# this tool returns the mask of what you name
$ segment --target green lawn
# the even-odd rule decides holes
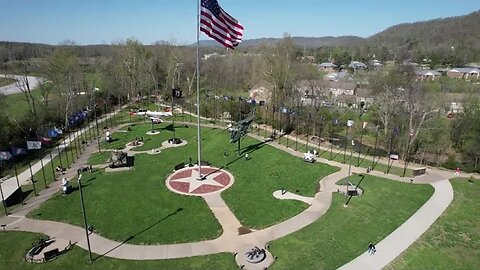
[[[181,259],[169,260],[140,261],[122,260],[105,257],[98,258],[91,265],[88,261],[88,252],[78,247],[74,247],[71,251],[59,257],[55,260],[44,264],[28,263],[24,261],[25,255],[32,243],[37,242],[41,235],[37,234],[21,232],[8,232],[4,233],[0,233],[0,269],[17,270],[39,270],[46,269],[50,270],[77,269],[96,269],[100,270],[111,269],[121,270],[140,269],[154,269],[158,270],[177,269],[181,270],[192,269],[210,269],[214,270],[219,269],[237,269],[233,255],[228,253],[223,253],[206,256],[194,257]],[[97,255],[93,254],[95,260]]]
[[[477,179],[471,183],[466,179],[451,179],[454,190],[454,199],[452,203],[442,215],[422,237],[386,269],[478,269],[480,262],[480,218],[479,214],[480,204],[480,199],[478,195],[480,191],[480,183]]]
[[[348,207],[343,207],[348,197],[335,193],[333,198],[332,205],[324,216],[302,230],[275,241],[270,244],[272,254],[279,257],[271,269],[315,269],[335,269],[348,262],[365,251],[369,241],[377,242],[384,238],[399,226],[427,201],[433,192],[433,188],[428,185],[414,185],[392,181],[367,175],[361,185],[365,192],[363,196],[351,200]],[[357,183],[358,179],[351,181]]]
[[[270,250],[274,256],[278,256],[278,260],[272,265],[271,269],[335,269],[364,252],[369,241],[378,242],[396,228],[417,210],[432,194],[433,188],[426,185],[414,185],[392,181],[367,175],[361,185],[365,191],[365,195],[351,201],[348,208],[342,207],[347,198],[338,194],[334,195],[332,206],[325,215],[315,222],[302,230],[270,243]],[[139,261],[120,260],[103,257],[99,258],[92,264],[87,264],[88,254],[84,249],[76,248],[52,262],[45,264],[30,264],[23,261],[26,251],[40,236],[36,234],[17,232],[0,233],[0,269],[121,269],[238,269],[231,254],[223,253],[213,255],[173,260]],[[357,184],[358,178],[351,181]],[[289,201],[280,201],[287,204]]]
[[[98,233],[108,238],[120,241],[130,238],[129,243],[138,244],[191,242],[206,239],[213,239],[221,235],[222,229],[204,201],[199,197],[190,197],[177,195],[167,190],[164,182],[173,167],[173,162],[165,166],[159,166],[161,158],[153,159],[148,155],[136,155],[135,160],[135,170],[127,172],[105,173],[99,170],[89,173],[83,173],[84,194],[89,223],[95,227]],[[39,209],[31,213],[31,217],[60,221],[83,226],[79,196],[78,191],[67,196],[57,195],[48,201]],[[203,224],[193,231],[192,224]]]
[[[131,243],[162,243],[185,242],[214,238],[221,233],[221,228],[204,201],[198,197],[187,197],[174,194],[166,189],[164,182],[175,165],[181,162],[188,162],[189,157],[196,161],[196,128],[177,128],[176,136],[188,140],[187,146],[164,150],[158,155],[139,154],[135,156],[135,169],[129,172],[109,173],[98,171],[85,175],[86,183],[85,194],[89,219],[100,234],[112,239],[123,240],[136,233],[141,228],[150,226],[181,207],[182,211],[156,225],[147,232],[133,238]],[[281,202],[272,196],[273,191],[284,188],[294,191],[298,190],[303,195],[313,195],[319,180],[325,175],[334,172],[335,168],[321,164],[308,164],[299,159],[268,146],[262,144],[250,138],[246,138],[242,143],[243,149],[251,151],[252,159],[247,161],[243,158],[238,159],[235,146],[229,143],[229,133],[219,129],[203,129],[203,159],[211,162],[213,166],[221,167],[228,164],[228,169],[235,177],[235,185],[223,194],[226,202],[245,225],[257,228],[266,227],[298,214],[306,208],[305,204],[298,202]],[[73,194],[67,197],[57,196],[47,202],[43,207],[31,214],[36,218],[58,220],[82,226],[78,195]],[[115,133],[113,138],[120,138],[115,143],[121,145],[146,132],[151,127],[143,125],[136,125],[128,132]],[[161,142],[171,138],[171,131],[163,130],[156,136],[143,136],[146,144],[143,148],[160,146]],[[103,160],[105,156],[95,154],[90,161],[94,163],[96,159]],[[191,224],[203,224],[199,230],[191,230]],[[158,128],[165,128],[167,124],[161,124]],[[224,157],[223,152],[228,152],[230,156]]]
[[[13,79],[2,77],[0,77],[0,87],[6,86],[11,84],[15,83],[15,80]]]
[[[344,152],[337,153],[333,152],[331,156],[330,151],[318,150],[318,144],[314,144],[310,143],[307,150],[307,144],[298,142],[297,144],[294,140],[289,139],[288,143],[286,138],[281,137],[276,141],[283,145],[287,146],[292,149],[295,149],[301,152],[305,152],[311,149],[317,149],[319,152],[322,158],[332,160],[343,163],[344,161]],[[365,154],[361,154],[359,162],[358,156],[358,152],[351,153],[349,148],[345,156],[345,163],[347,164],[351,163],[353,167],[360,163],[360,167],[365,168],[365,169],[372,165],[372,159],[369,155],[366,159]],[[403,176],[403,164],[396,161],[391,167],[389,173],[401,176]],[[388,166],[385,164],[377,162],[373,168],[374,170],[384,172],[388,171]],[[407,168],[406,172],[405,177],[409,177],[413,176],[413,170]],[[263,131],[260,131],[260,135],[263,136],[264,135]]]
[[[228,166],[230,172],[232,172],[236,178],[235,183],[231,188],[223,193],[222,196],[241,222],[245,225],[254,228],[264,228],[289,218],[299,213],[307,208],[306,204],[296,201],[285,201],[279,200],[273,197],[272,193],[283,188],[292,192],[298,193],[305,196],[314,196],[319,180],[325,176],[337,171],[338,169],[325,164],[317,163],[312,164],[306,163],[301,159],[276,149],[268,145],[251,154],[252,159],[247,162],[244,158],[239,161]],[[244,143],[245,146],[250,142],[254,143],[253,139],[247,138]]]
[[[28,114],[29,111],[26,99],[24,93],[18,93],[14,94],[8,95],[4,97],[4,103],[6,107],[6,111],[14,118],[18,120],[22,119],[24,117]],[[34,97],[37,102],[37,104],[39,103],[42,97],[41,96],[41,92],[36,90],[37,91],[32,91],[32,96]],[[39,110],[43,109],[42,106],[36,106]]]
[[[104,151],[101,153],[94,153],[90,158],[88,162],[88,164],[94,165],[107,163],[107,162],[112,155],[113,154],[109,151]]]

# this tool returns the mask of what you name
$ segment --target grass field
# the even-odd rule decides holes
[[[201,270],[206,269],[237,269],[233,255],[228,253],[223,253],[206,256],[186,258],[182,259],[168,260],[140,261],[122,260],[105,257],[98,258],[91,265],[88,261],[88,252],[80,248],[75,247],[67,253],[59,257],[55,260],[44,264],[28,263],[24,261],[25,255],[32,243],[37,242],[41,235],[31,233],[19,232],[7,232],[5,233],[0,233],[0,269],[17,270],[40,270],[44,269],[53,270],[62,270],[67,269],[71,270],[84,269],[100,270],[111,269],[119,270],[142,269],[148,270],[149,269],[162,270],[173,269],[177,270],[197,269]]]
[[[335,269],[353,259],[365,251],[369,242],[377,242],[384,238],[413,214],[422,205],[427,201],[433,192],[433,188],[428,185],[412,185],[379,178],[367,174],[361,185],[365,192],[363,196],[351,200],[348,207],[344,207],[347,198],[335,192],[331,207],[323,217],[302,230],[275,241],[270,244],[272,254],[280,258],[272,265],[271,269],[314,269]],[[357,179],[351,182],[357,183]]]
[[[139,244],[144,243],[175,243],[217,238],[221,234],[222,229],[204,201],[198,197],[179,196],[167,190],[164,182],[172,167],[159,166],[146,155],[137,155],[135,160],[136,164],[135,170],[121,173],[105,173],[98,170],[91,173],[85,173],[83,179],[85,203],[90,224],[94,226],[98,233],[108,238],[123,241],[129,237],[129,243]],[[31,217],[38,218],[56,220],[82,226],[83,220],[79,206],[80,202],[78,192],[74,192],[68,196],[57,195],[48,201],[39,209],[31,213]],[[192,224],[203,224],[193,231]]]
[[[480,218],[479,214],[480,204],[480,199],[478,195],[480,191],[480,182],[474,179],[472,184],[466,179],[451,179],[454,190],[454,199],[452,203],[442,215],[422,237],[395,261],[386,268],[389,269],[478,269],[480,264]]]
[[[26,99],[24,94],[22,93],[18,93],[14,94],[8,95],[4,97],[4,103],[6,107],[6,111],[14,118],[18,120],[19,120],[25,117],[29,111]],[[40,101],[41,99],[41,92],[39,91],[32,91],[32,96],[36,99],[38,104]],[[44,109],[39,103],[37,109],[39,110]]]
[[[326,214],[317,221],[302,230],[270,243],[270,252],[279,259],[269,269],[335,269],[364,252],[369,241],[379,241],[396,228],[417,210],[432,194],[433,188],[426,185],[412,185],[378,178],[367,175],[361,186],[365,189],[365,195],[351,201],[348,208],[343,207],[346,197],[338,194],[334,195],[332,205]],[[220,254],[182,259],[150,261],[132,261],[120,260],[103,257],[98,259],[91,265],[87,263],[88,254],[84,249],[76,248],[51,263],[38,265],[25,263],[23,259],[27,249],[40,237],[36,234],[14,232],[0,233],[0,269],[134,269],[238,269],[231,254]],[[429,269],[426,267],[418,269]]]
[[[195,138],[196,128],[177,128],[177,137],[185,139],[189,142],[185,147],[164,150],[158,155],[139,154],[135,156],[135,169],[129,172],[107,173],[99,171],[85,175],[85,194],[89,219],[100,234],[112,239],[123,240],[136,233],[141,227],[147,227],[180,208],[184,210],[173,216],[168,218],[152,228],[148,232],[137,236],[130,241],[134,243],[164,243],[185,242],[203,239],[213,239],[221,233],[221,228],[202,198],[180,196],[167,190],[164,181],[175,165],[181,162],[188,162],[189,156],[195,160],[196,149]],[[211,162],[213,166],[221,167],[227,165],[229,170],[235,177],[236,181],[233,187],[224,194],[226,202],[245,225],[257,228],[265,227],[283,220],[297,214],[307,207],[303,203],[279,201],[272,196],[272,192],[283,187],[293,191],[298,190],[303,195],[313,195],[318,182],[324,175],[334,172],[335,168],[321,164],[306,164],[302,160],[248,138],[242,142],[244,149],[251,152],[252,160],[239,159],[234,151],[236,147],[229,144],[229,134],[219,129],[203,129],[203,159]],[[40,209],[32,213],[34,218],[51,219],[81,225],[82,221],[78,205],[80,200],[76,194],[67,197],[57,196],[50,200]],[[120,139],[116,143],[122,145],[150,129],[150,125],[136,125],[127,133],[115,133],[113,137]],[[145,148],[160,146],[161,142],[171,138],[171,132],[163,129],[158,136],[144,136]],[[106,156],[96,154],[91,158],[91,162],[101,162]],[[203,224],[199,230],[191,231],[191,224]],[[224,152],[228,152],[230,156],[224,157]],[[167,124],[162,124],[159,128],[165,128]]]
[[[226,166],[229,171],[234,174],[236,181],[234,186],[222,194],[224,199],[244,225],[254,228],[264,228],[290,217],[304,210],[306,206],[296,201],[280,202],[273,197],[272,192],[283,188],[293,191],[297,191],[304,196],[313,196],[319,180],[325,176],[338,170],[324,164],[306,164],[302,160],[263,144],[250,138],[244,138],[242,151],[251,152],[253,159],[247,162],[242,158],[235,162],[238,156],[234,147],[227,142],[229,134],[219,129],[205,129],[204,140],[210,143],[203,143],[203,151],[210,161],[219,166]],[[136,124],[128,133],[115,133],[115,139],[119,139],[107,146],[114,149],[119,148],[136,137],[143,137],[145,145],[133,149],[139,151],[152,149],[160,146],[165,141],[172,137],[172,131],[166,127],[170,124],[164,124],[156,127],[161,130],[159,135],[151,136],[145,135],[145,132],[151,129],[151,125]],[[176,128],[176,136],[183,138],[190,138],[189,150],[195,152],[195,145],[193,139],[195,135],[195,128],[183,128]],[[229,157],[223,157],[224,152],[230,152]],[[263,163],[258,163],[253,160],[261,160]],[[280,209],[272,212],[271,209]]]
[[[2,77],[0,77],[0,87],[6,86],[11,84],[15,83],[15,80],[13,79]]]
[[[304,143],[299,142],[297,143],[293,140],[280,137],[282,138],[277,139],[277,142],[290,148],[295,149],[301,152],[306,152],[311,149],[317,149],[319,152],[321,157],[327,159],[336,161],[342,163],[348,164],[352,164],[352,166],[357,166],[359,163],[359,167],[367,169],[371,165],[374,170],[382,172],[387,172],[388,166],[385,164],[378,162],[373,166],[372,166],[372,158],[370,157],[365,158],[365,154],[362,154],[358,160],[358,152],[351,152],[350,149],[346,150],[345,159],[344,158],[344,152],[337,153],[323,150],[319,150],[318,145],[310,143],[308,146]],[[394,162],[389,171],[390,174],[394,174],[396,175],[403,176],[403,164],[398,162]],[[413,176],[413,170],[407,168],[405,175],[405,177],[409,177]],[[265,132],[260,131],[261,136],[263,136]],[[339,150],[335,148],[336,152]]]

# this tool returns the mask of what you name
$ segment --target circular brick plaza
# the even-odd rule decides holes
[[[207,166],[205,167],[202,166],[201,171],[204,178],[203,180],[198,180],[198,167],[190,167],[178,170],[168,177],[166,181],[167,188],[172,191],[183,195],[202,196],[214,193],[219,193],[229,188],[233,184],[234,180],[233,176],[228,172],[222,169]]]

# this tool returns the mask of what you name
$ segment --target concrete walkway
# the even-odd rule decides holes
[[[100,256],[134,260],[148,260],[178,258],[212,254],[222,252],[243,253],[255,246],[263,247],[272,241],[300,230],[314,222],[326,213],[332,202],[332,193],[347,187],[336,185],[337,181],[348,176],[348,165],[319,158],[318,161],[341,168],[338,172],[329,175],[320,180],[320,190],[311,200],[311,204],[306,210],[291,218],[268,228],[241,235],[237,231],[241,224],[218,194],[207,195],[204,199],[223,228],[223,233],[218,239],[191,243],[164,245],[133,245],[123,242],[112,241],[94,233],[90,236],[92,251]],[[363,254],[345,266],[345,269],[380,269],[399,255],[430,227],[448,206],[453,198],[453,190],[448,180],[449,172],[435,170],[426,176],[415,178],[414,184],[431,184],[435,189],[434,195],[411,217],[403,224],[377,245],[377,254],[370,256]],[[84,228],[58,222],[31,219],[24,217],[29,211],[25,209],[11,216],[0,219],[1,224],[7,224],[6,230],[38,232],[59,239],[70,240],[77,243],[80,247],[87,249]],[[301,158],[303,154],[272,141],[269,145]],[[396,181],[409,182],[409,179],[393,175],[387,175],[373,170],[370,174],[391,179]],[[365,169],[353,167],[350,168],[353,173],[365,173]],[[245,266],[245,269],[255,269],[257,266],[238,263]],[[56,187],[51,187],[44,192],[51,192]],[[250,135],[259,139],[264,139],[255,135]]]
[[[5,200],[6,200],[21,186],[30,184],[31,174],[29,169],[27,169],[18,175],[18,184],[16,177],[12,176],[0,184],[3,191]],[[51,152],[52,156],[52,159],[56,157],[60,153],[66,149],[74,140],[82,135],[87,132],[89,128],[94,128],[96,123],[92,121],[88,126],[81,129],[77,132],[72,133],[63,140],[58,143],[59,147],[54,148]],[[33,175],[40,171],[42,167],[42,162],[43,162],[44,168],[50,170],[50,157],[48,153],[45,156],[41,158],[42,161],[39,161],[31,165]],[[102,123],[113,116],[117,112],[113,112],[108,114],[103,117],[98,119],[98,124]],[[0,197],[0,202],[2,201]]]
[[[273,196],[278,199],[283,200],[294,200],[303,202],[309,205],[311,205],[314,198],[302,196],[297,194],[295,194],[285,190],[278,190],[274,192],[273,191]]]
[[[452,201],[454,196],[453,189],[448,179],[432,183],[432,185],[436,190],[430,199],[412,216],[398,228],[380,242],[375,245],[377,250],[374,255],[370,255],[365,251],[364,253],[340,268],[342,270],[373,269],[382,269],[391,262],[417,240],[441,215],[447,208]]]

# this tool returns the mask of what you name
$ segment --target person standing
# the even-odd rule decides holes
[[[460,172],[460,168],[458,166],[455,171],[455,176],[459,176]]]

